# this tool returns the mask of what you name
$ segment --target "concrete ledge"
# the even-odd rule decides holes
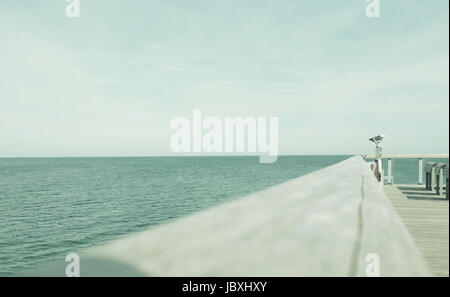
[[[429,275],[429,270],[406,229],[362,157],[356,156],[343,162],[234,201],[134,234],[102,246],[91,248],[81,253],[81,272],[85,262],[94,260],[109,261],[127,266],[143,275],[154,276],[365,276],[367,255],[378,255],[380,262],[380,272],[382,276],[412,276]],[[99,270],[98,275],[105,274]]]

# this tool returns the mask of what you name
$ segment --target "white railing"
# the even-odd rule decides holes
[[[390,184],[393,184],[394,179],[392,173],[392,159],[418,159],[418,184],[421,185],[423,184],[423,168],[424,170],[423,161],[425,159],[449,159],[449,154],[409,154],[405,155],[382,155],[381,159],[388,159],[388,172],[385,177],[390,179]],[[363,158],[368,159],[375,159],[375,155],[363,155]]]

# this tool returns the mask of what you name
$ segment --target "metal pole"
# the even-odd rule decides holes
[[[422,185],[423,183],[423,159],[421,158],[419,158],[419,185]]]

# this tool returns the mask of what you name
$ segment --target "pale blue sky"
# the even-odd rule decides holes
[[[65,16],[65,0],[1,0],[0,8],[0,157],[27,156],[71,156],[170,155],[169,140],[173,132],[169,128],[171,118],[178,116],[190,117],[193,108],[201,108],[204,115],[221,116],[279,116],[279,154],[340,154],[373,153],[373,145],[366,139],[381,132],[388,134],[383,146],[386,153],[448,153],[449,139],[448,0],[381,0],[381,18],[366,18],[364,0],[272,0],[195,0],[157,1],[81,0],[81,19],[70,19]]]

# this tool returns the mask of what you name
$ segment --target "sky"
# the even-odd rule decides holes
[[[80,18],[68,18],[65,13],[67,3],[63,0],[1,0],[0,5],[0,157],[123,156],[150,156],[173,155],[168,144],[174,131],[170,129],[171,119],[181,116],[191,118],[193,108],[202,109],[202,115],[222,118],[226,116],[276,116],[279,120],[279,153],[292,155],[329,154],[372,154],[375,146],[367,139],[380,133],[387,134],[382,146],[386,154],[435,153],[449,153],[449,31],[449,0],[381,0],[380,18],[368,18],[365,14],[366,2],[362,0],[221,0],[133,0],[81,0]]]

